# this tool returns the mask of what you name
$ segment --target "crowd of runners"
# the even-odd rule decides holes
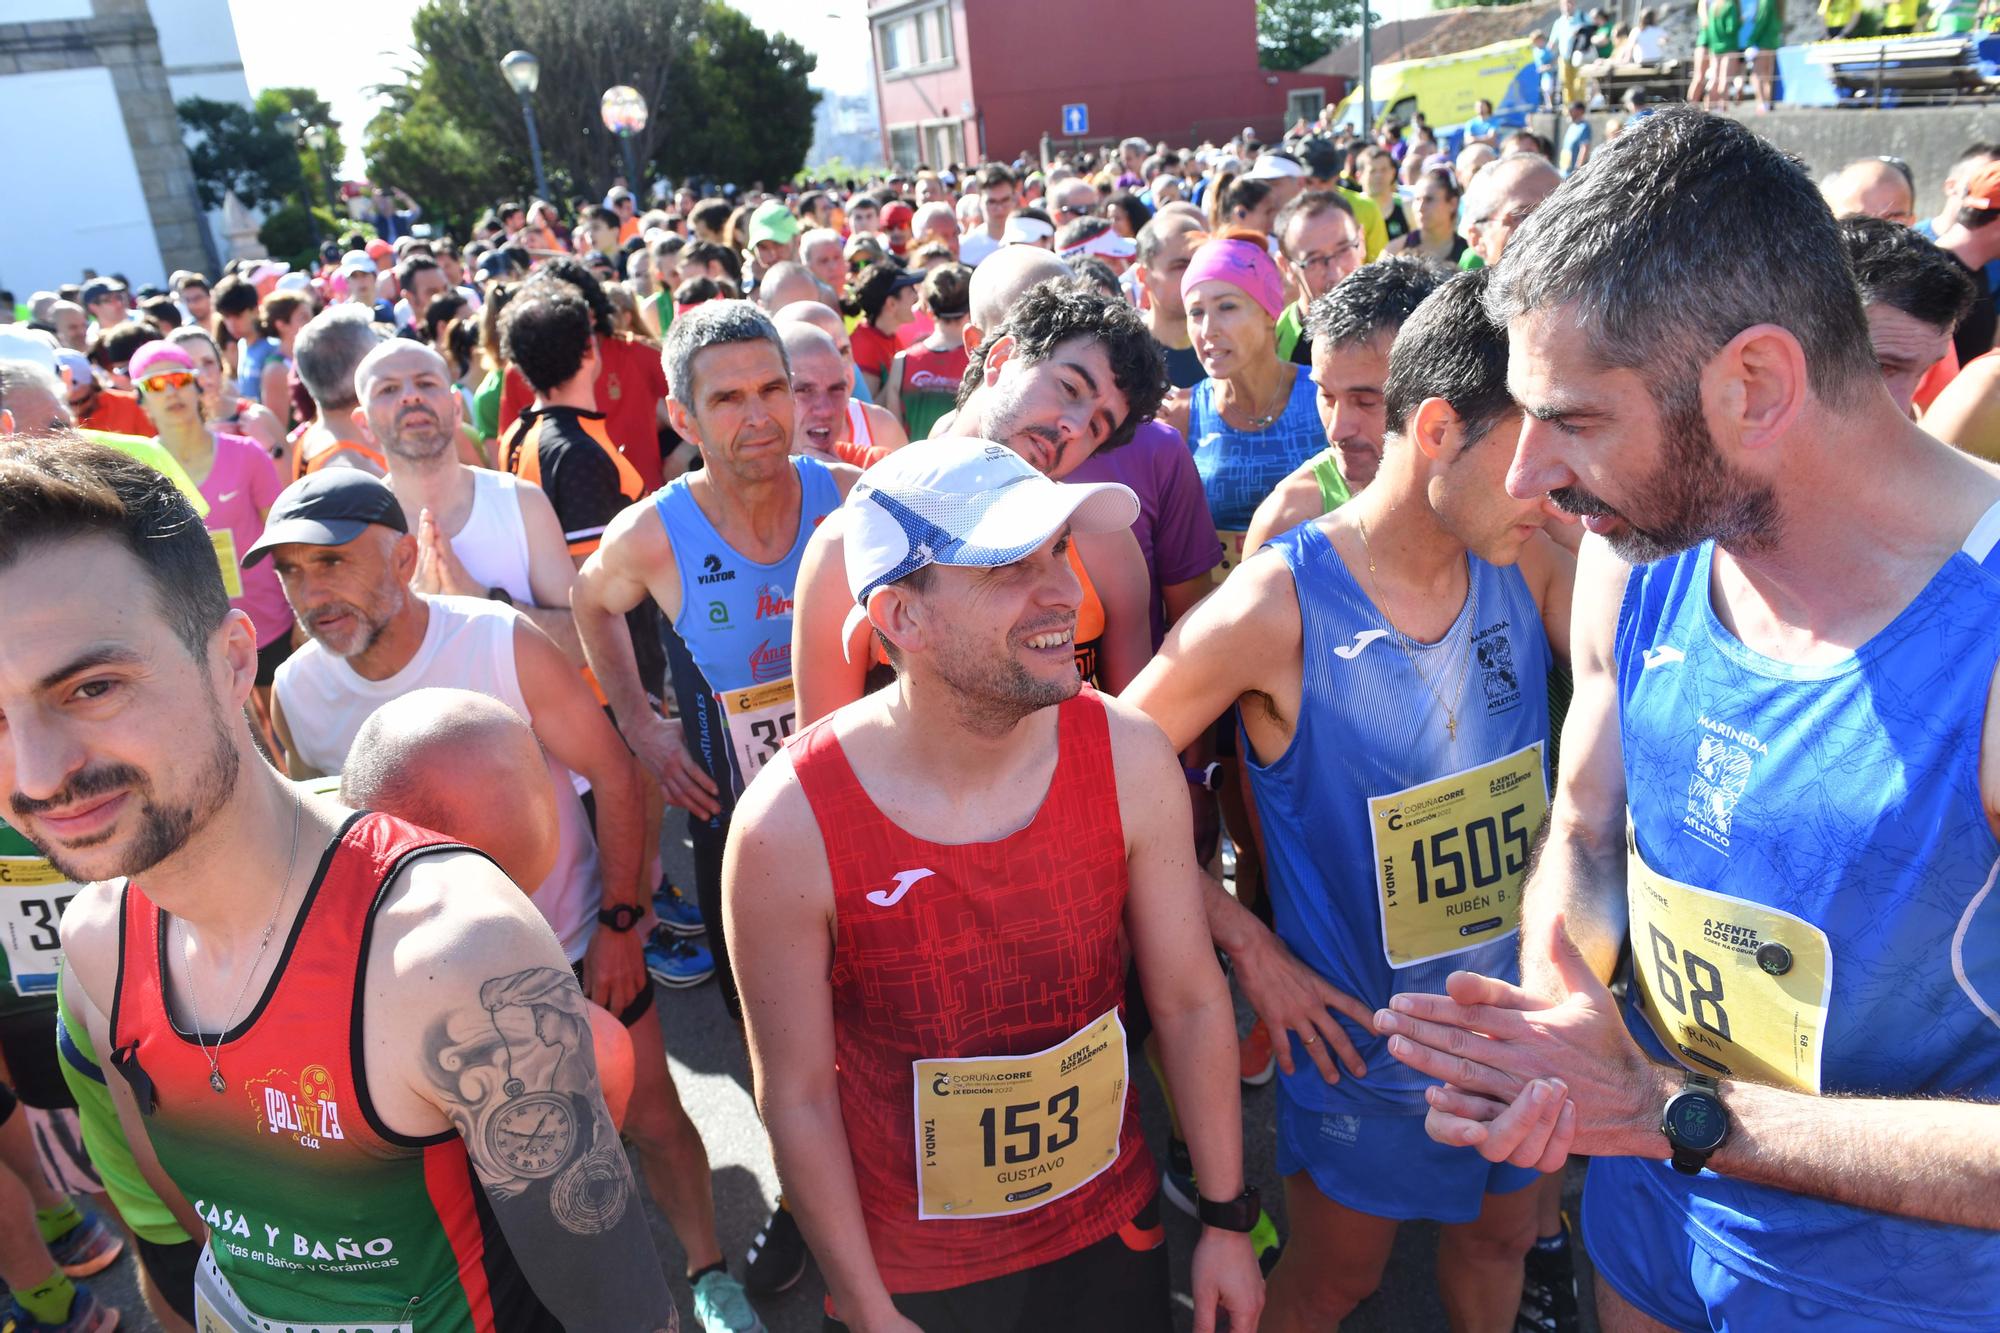
[[[1588,1247],[1602,1330],[2000,1328],[2000,530],[2000,148],[1973,144],[1938,183],[1887,157],[1803,167],[1734,121],[1678,107],[1639,116],[1602,144],[1490,127],[1448,159],[1419,130],[985,163],[793,191],[499,204],[459,241],[392,213],[303,268],[254,260],[144,288],[105,276],[34,296],[0,338],[0,1269],[13,1330],[101,1333],[120,1315],[87,1281],[133,1248],[151,1317],[168,1330],[588,1330],[762,1330],[757,1302],[820,1268],[829,1331],[1171,1329],[1164,1208],[1199,1219],[1188,1292],[1194,1329],[1331,1330],[1381,1285],[1401,1221],[1440,1223],[1434,1283],[1457,1333],[1578,1329],[1575,1246]],[[719,1001],[672,1015],[741,1032],[782,1193],[755,1239],[719,1235],[707,1150],[671,1076],[656,989],[707,985]],[[1245,1174],[1245,1117],[1275,1130],[1277,1179]],[[647,1223],[647,1195],[687,1256],[664,1272]],[[1165,1155],[1148,1151],[1138,1104],[1165,1096]],[[1591,1159],[1580,1218],[1562,1209],[1570,1158]],[[692,882],[662,874],[662,845],[686,838]]]

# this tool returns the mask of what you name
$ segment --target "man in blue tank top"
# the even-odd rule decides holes
[[[2000,1321],[2000,902],[2000,735],[1992,708],[2000,638],[2000,583],[1985,566],[2000,522],[2000,479],[1913,426],[1886,389],[1833,219],[1799,165],[1734,121],[1678,109],[1656,113],[1608,145],[1517,232],[1487,299],[1511,339],[1510,385],[1528,416],[1508,479],[1515,494],[1549,494],[1603,540],[1587,542],[1578,578],[1576,687],[1549,833],[1525,892],[1521,985],[1462,973],[1443,995],[1399,995],[1377,1019],[1398,1059],[1451,1084],[1432,1091],[1431,1134],[1495,1160],[1546,1165],[1570,1148],[1593,1157],[1583,1216],[1604,1329],[1992,1330]],[[1633,967],[1623,1002],[1604,987],[1628,939]]]
[[[740,1022],[741,1011],[722,928],[721,863],[732,812],[744,786],[796,729],[791,651],[794,586],[807,540],[860,474],[855,468],[791,455],[794,397],[782,339],[767,317],[748,302],[713,302],[676,319],[664,347],[673,428],[702,451],[703,465],[617,516],[579,573],[572,602],[586,655],[626,739],[672,803],[688,810],[698,899],[726,1008]],[[622,616],[650,596],[659,607],[679,726],[655,713],[637,671]],[[752,1254],[747,1273],[752,1290],[789,1286],[803,1269],[805,1253],[795,1225],[781,1208],[774,1221],[786,1243],[770,1244],[770,1227]],[[759,1257],[783,1254],[776,1274]]]
[[[1511,1329],[1521,1299],[1524,1254],[1536,1232],[1533,1173],[1426,1139],[1424,1082],[1393,1062],[1369,1027],[1369,1013],[1397,989],[1440,984],[1454,966],[1512,970],[1520,883],[1547,800],[1545,677],[1553,656],[1566,656],[1571,560],[1542,530],[1552,516],[1543,499],[1509,499],[1503,479],[1521,418],[1507,391],[1506,337],[1482,313],[1485,274],[1459,275],[1419,305],[1394,339],[1385,387],[1387,432],[1381,468],[1370,487],[1338,510],[1278,537],[1182,620],[1128,693],[1181,747],[1237,703],[1268,855],[1276,938],[1218,886],[1209,894],[1210,925],[1244,992],[1279,1042],[1278,1158],[1293,1235],[1271,1279],[1265,1330],[1330,1328],[1378,1286],[1401,1219],[1443,1221],[1438,1276],[1454,1329]]]

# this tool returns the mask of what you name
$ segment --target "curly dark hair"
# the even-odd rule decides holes
[[[1014,356],[1028,367],[1049,359],[1064,344],[1081,337],[1101,342],[1110,362],[1114,384],[1125,396],[1129,411],[1098,452],[1128,444],[1137,427],[1155,416],[1169,388],[1163,354],[1137,311],[1129,304],[1092,290],[1081,290],[1068,278],[1050,278],[1032,288],[1016,302],[998,328],[990,332],[970,358],[956,400],[961,409],[983,382],[988,351],[1002,336],[1013,338]]]
[[[546,260],[527,282],[529,286],[547,282],[559,283],[574,290],[590,308],[592,329],[601,337],[611,337],[614,333],[614,310],[599,280],[580,259],[565,255]]]
[[[592,312],[582,297],[564,283],[533,281],[522,285],[500,319],[499,336],[504,355],[538,393],[546,393],[576,377],[589,346],[592,332]]]

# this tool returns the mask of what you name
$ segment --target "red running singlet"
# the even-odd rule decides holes
[[[270,981],[252,1009],[216,1046],[224,1091],[213,1090],[207,1055],[164,1008],[162,980],[168,965],[168,919],[136,883],[123,888],[118,982],[110,1023],[113,1065],[132,1087],[161,1164],[208,1224],[214,1263],[245,1308],[280,1327],[366,1324],[433,1333],[558,1333],[560,1326],[535,1297],[502,1235],[456,1131],[410,1139],[382,1125],[367,1095],[361,1037],[364,966],[376,908],[398,872],[416,856],[460,845],[384,814],[354,815],[327,849]]]
[[[1026,1055],[1058,1045],[1122,1005],[1128,955],[1122,924],[1129,876],[1103,701],[1087,686],[1058,710],[1058,762],[1048,792],[1029,826],[998,841],[943,845],[912,836],[879,810],[859,782],[826,718],[798,735],[792,762],[827,849],[836,911],[832,982],[838,1086],[853,1165],[874,1258],[891,1293],[944,1290],[1031,1268],[1076,1252],[1119,1231],[1153,1197],[1154,1168],[1142,1138],[1135,1100],[1126,1086],[1114,1160],[1085,1183],[1029,1211],[986,1217],[919,1218],[914,1060]]]

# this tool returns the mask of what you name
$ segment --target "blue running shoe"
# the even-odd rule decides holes
[[[118,1327],[120,1317],[118,1309],[101,1304],[85,1286],[77,1283],[69,1317],[59,1324],[41,1322],[32,1317],[15,1301],[10,1299],[0,1313],[0,1333],[109,1333]]]
[[[65,1274],[74,1279],[94,1275],[113,1264],[122,1252],[125,1243],[90,1209],[81,1209],[81,1222],[47,1245],[50,1253]]]
[[[658,985],[669,988],[688,988],[701,984],[714,975],[715,967],[709,949],[691,939],[673,936],[662,929],[654,932],[644,950],[647,969]]]
[[[653,896],[654,911],[663,927],[675,936],[700,936],[706,931],[705,923],[697,902],[673,884],[663,881]]]
[[[717,1268],[703,1275],[693,1286],[696,1321],[703,1333],[766,1333],[766,1327],[753,1309],[741,1283],[725,1271]]]

